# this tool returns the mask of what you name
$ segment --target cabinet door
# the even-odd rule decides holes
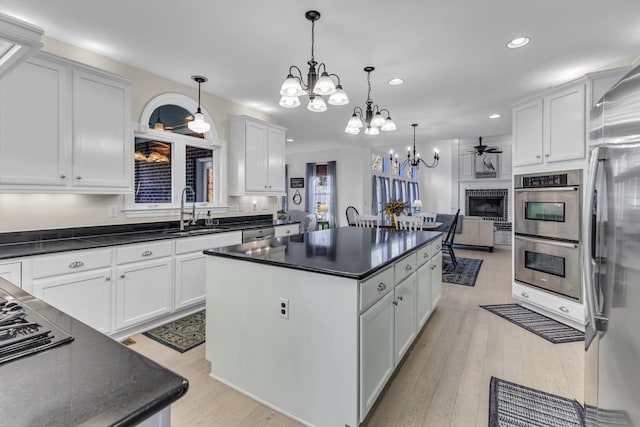
[[[206,292],[205,271],[205,263],[206,257],[201,251],[194,253],[175,256],[175,309],[179,309],[193,305],[204,301]]]
[[[395,337],[394,341],[395,351],[394,355],[395,359],[394,363],[398,364],[412,343],[416,335],[416,274],[412,274],[394,288],[395,299],[393,302],[395,306]]]
[[[543,107],[542,98],[516,107],[512,111],[513,129],[513,166],[519,166],[537,164],[542,163],[542,156],[543,122],[542,111]]]
[[[428,318],[431,313],[432,303],[431,289],[432,273],[432,262],[427,262],[417,269],[417,275],[416,303],[417,319],[417,328],[419,331]]]
[[[111,269],[101,269],[76,274],[53,277],[46,279],[34,280],[33,285],[34,295],[62,311],[101,332],[106,333],[111,332],[112,300]]]
[[[268,151],[268,192],[276,192],[285,193],[285,176],[284,172],[285,158],[285,132],[279,129],[270,128],[268,131]]]
[[[585,84],[581,83],[577,85],[544,97],[544,162],[554,162],[578,159],[583,159],[585,155],[586,140],[585,135],[586,130],[585,107]]]
[[[394,368],[394,349],[393,345],[394,323],[393,292],[390,292],[360,316],[360,421],[364,420],[392,373]]]
[[[117,308],[116,319],[116,325],[117,329],[128,327],[154,318],[171,311],[171,293],[172,277],[171,258],[166,258],[152,261],[127,265],[123,267],[118,267],[117,272],[118,277],[116,291],[116,304]]]
[[[13,185],[64,186],[67,180],[66,148],[70,137],[68,130],[63,124],[68,120],[67,106],[68,102],[64,66],[33,58],[19,66],[16,70],[0,79],[0,185]]]
[[[443,253],[439,252],[434,255],[430,263],[431,274],[432,298],[432,305],[431,303],[432,311],[436,307],[441,297],[442,293],[442,254]]]
[[[73,70],[73,150],[72,155],[73,173],[72,182],[74,186],[125,189],[132,188],[132,179],[133,151],[131,147],[133,137],[130,128],[130,89],[128,85],[78,70]]]
[[[259,192],[263,192],[267,191],[268,185],[268,170],[267,166],[268,158],[268,138],[266,126],[248,121],[245,122],[245,139],[246,146],[245,155],[245,169],[246,191]]]
[[[14,285],[18,287],[22,287],[22,273],[21,262],[12,262],[10,263],[0,264],[0,277],[10,282]]]

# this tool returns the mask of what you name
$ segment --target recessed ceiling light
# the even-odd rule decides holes
[[[399,85],[403,83],[405,81],[401,78],[393,78],[388,81],[388,83],[391,85]]]
[[[521,36],[513,39],[506,44],[507,48],[513,49],[522,47],[526,45],[531,41],[530,37],[525,36]]]
[[[287,138],[286,141],[287,142],[292,142],[295,140],[291,138]]]
[[[492,114],[488,117],[491,119],[496,119],[501,117],[501,115],[496,113],[494,114]]]

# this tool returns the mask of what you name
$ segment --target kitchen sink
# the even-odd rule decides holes
[[[179,231],[169,231],[168,233],[172,235],[179,236],[190,236],[197,235],[208,234],[216,232],[223,230],[224,229],[218,228],[200,228],[196,229],[190,229]]]

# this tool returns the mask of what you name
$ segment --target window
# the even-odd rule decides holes
[[[189,130],[187,123],[194,118],[190,111],[195,111],[197,104],[190,98],[177,94],[165,94],[154,99],[147,106],[142,116],[142,122],[135,134],[134,194],[126,198],[126,211],[128,216],[146,216],[174,214],[179,210],[183,192],[185,203],[195,203],[198,210],[218,212],[225,210],[226,198],[226,189],[221,186],[221,173],[225,147],[217,138],[217,131],[212,123],[211,131],[204,134],[196,134]],[[207,113],[203,111],[208,122],[213,123]],[[187,186],[195,191],[184,191]]]
[[[372,214],[378,214],[383,220],[384,212],[384,207],[388,202],[396,200],[401,200],[411,205],[415,199],[419,199],[419,186],[417,180],[417,172],[415,168],[411,167],[406,167],[399,163],[390,160],[388,157],[376,152],[372,153],[371,168],[373,178],[372,185]]]

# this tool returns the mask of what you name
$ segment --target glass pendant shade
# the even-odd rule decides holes
[[[372,136],[377,135],[379,134],[379,130],[377,127],[373,126],[370,126],[366,128],[364,132],[366,135],[370,135]]]
[[[354,128],[358,129],[362,127],[363,127],[363,123],[359,117],[354,113],[350,119],[347,124],[347,128]]]
[[[384,131],[395,131],[397,128],[395,123],[389,116],[385,121],[385,123],[381,126],[381,130]]]
[[[320,78],[317,80],[313,89],[314,93],[321,95],[330,95],[336,92],[336,85],[329,76],[327,72],[323,72]]]
[[[384,125],[385,123],[385,119],[380,112],[379,112],[375,114],[370,123],[371,126],[374,127],[380,127]]]
[[[210,131],[210,124],[204,121],[204,115],[199,111],[194,114],[194,119],[188,123],[188,128],[194,132],[199,133],[204,133]]]
[[[309,102],[307,106],[307,110],[314,112],[322,112],[326,111],[327,107],[325,101],[319,96],[314,96]]]
[[[360,129],[357,127],[348,127],[348,125],[345,129],[345,131],[346,133],[356,135],[360,133]]]
[[[298,97],[296,96],[287,96],[283,95],[280,100],[279,104],[281,107],[288,108],[295,108],[299,106],[300,105],[300,101]]]
[[[336,85],[336,91],[332,94],[330,96],[328,102],[329,104],[338,106],[343,105],[349,104],[349,100],[346,92],[342,89],[341,85]]]
[[[304,92],[301,86],[300,81],[291,74],[289,74],[283,83],[281,87],[280,94],[284,96],[300,96],[304,94]]]

